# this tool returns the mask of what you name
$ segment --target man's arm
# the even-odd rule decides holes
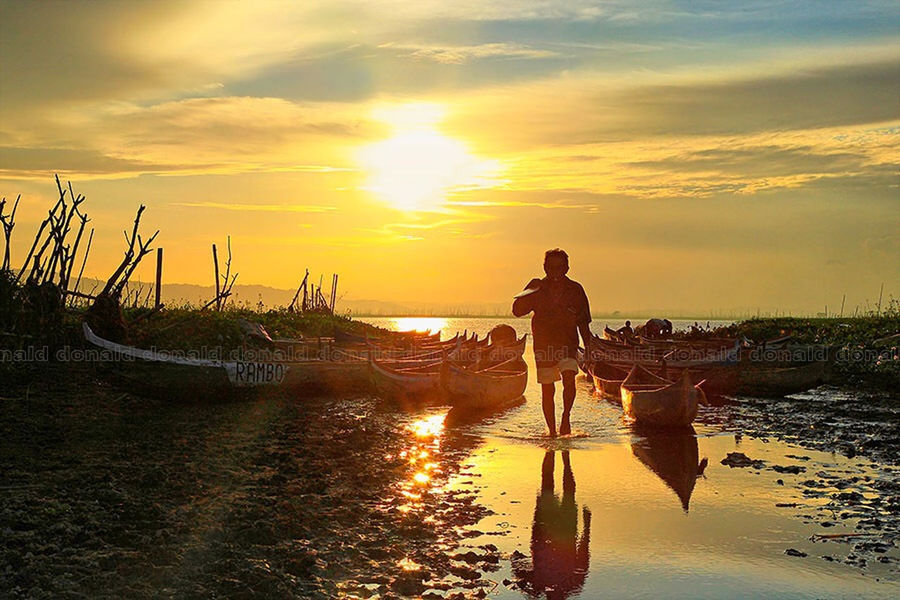
[[[534,310],[535,300],[535,293],[534,293],[514,299],[512,307],[512,312],[514,316],[519,317],[523,316]],[[523,289],[537,288],[540,284],[540,279],[532,279]]]
[[[582,340],[585,351],[589,352],[592,342],[593,337],[589,327],[591,316],[589,302],[583,287],[579,285],[581,298],[580,304],[581,304],[578,314],[577,326]]]

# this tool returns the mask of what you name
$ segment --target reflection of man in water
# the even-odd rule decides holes
[[[531,542],[532,565],[530,569],[521,565],[513,564],[513,569],[525,592],[536,597],[544,595],[549,599],[564,599],[582,588],[588,572],[591,513],[587,507],[583,508],[583,534],[578,538],[578,513],[575,498],[575,481],[572,473],[568,451],[561,451],[564,469],[562,498],[558,498],[554,492],[554,473],[555,453],[549,450],[543,459],[541,490],[536,502]]]

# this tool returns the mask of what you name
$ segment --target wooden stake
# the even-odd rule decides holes
[[[220,310],[220,281],[217,251],[216,245],[212,243],[212,251],[214,263],[215,287],[215,301],[216,311]]]
[[[879,298],[877,310],[877,315],[881,316],[880,315],[881,308],[882,304],[883,293],[884,287],[884,283],[882,282],[880,291],[879,296]]]
[[[161,285],[162,275],[163,253],[163,248],[159,247],[157,250],[156,279],[155,286],[155,308],[159,308],[161,305]]]
[[[336,293],[338,278],[338,274],[335,273],[333,276],[333,281],[331,293],[331,304],[330,308],[333,315],[334,312],[335,305],[336,299]]]

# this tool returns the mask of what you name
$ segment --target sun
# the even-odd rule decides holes
[[[473,155],[462,141],[447,136],[439,130],[438,125],[446,112],[442,107],[431,104],[405,104],[377,108],[373,117],[390,125],[393,130],[393,137],[364,147],[359,151],[359,161],[369,175],[365,185],[366,189],[388,204],[405,211],[426,211],[439,209],[450,192],[494,186],[500,170],[497,161],[480,158]]]

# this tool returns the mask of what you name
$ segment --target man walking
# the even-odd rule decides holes
[[[591,335],[588,325],[591,319],[588,300],[582,286],[566,276],[569,269],[568,256],[563,250],[556,248],[545,252],[544,269],[546,276],[542,279],[532,279],[523,292],[517,294],[512,307],[513,314],[519,318],[533,311],[532,324],[533,342],[538,381],[542,387],[542,404],[543,412],[551,437],[555,437],[557,432],[555,421],[555,382],[562,379],[563,385],[563,409],[559,430],[560,435],[571,434],[570,413],[575,399],[575,377],[578,371],[577,356],[579,332],[586,351],[590,348]]]

